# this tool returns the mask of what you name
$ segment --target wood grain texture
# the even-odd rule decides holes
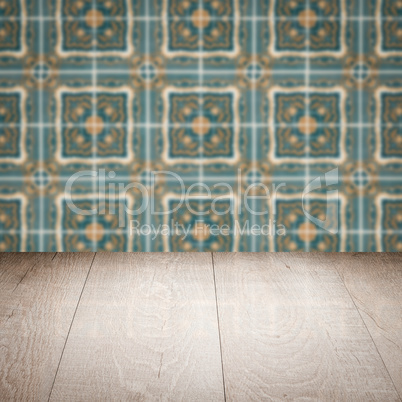
[[[0,253],[0,294],[13,291],[18,285],[30,269],[34,267],[37,262],[53,258],[56,253]]]
[[[402,254],[383,253],[379,254],[371,253],[343,254],[336,261],[336,266],[366,325],[391,376],[401,398],[402,398]]]
[[[34,255],[24,254],[20,263],[31,267],[13,291],[0,293],[0,361],[0,400],[16,400],[20,401],[47,400],[49,396],[71,322],[94,254],[66,254],[38,254]],[[24,271],[20,268],[16,267],[16,275],[6,276],[18,279]],[[19,258],[15,256],[6,263],[16,262]],[[31,265],[34,260],[35,264]]]
[[[228,253],[214,254],[214,259],[226,394],[227,400],[279,400],[301,398],[320,400],[399,400],[398,395],[372,340],[339,275],[333,266],[335,258],[317,254],[253,253],[232,254]]]
[[[144,253],[98,253],[95,260],[78,308],[56,379],[51,398],[56,401],[63,400],[76,401],[101,400],[223,400],[223,383],[211,254],[203,253]]]

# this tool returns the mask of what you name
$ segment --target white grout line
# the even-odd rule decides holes
[[[252,42],[251,59],[253,64],[251,85],[252,95],[251,103],[252,113],[252,138],[251,142],[252,150],[251,161],[253,170],[252,179],[253,185],[256,180],[256,163],[258,159],[257,150],[258,152],[258,133],[256,124],[257,120],[257,89],[255,73],[256,75],[257,49],[257,42],[258,38],[257,31],[257,0],[253,0],[252,23],[252,30],[251,37]],[[257,243],[253,235],[251,238],[251,251],[255,252],[257,247]],[[252,213],[252,225],[256,224],[256,215]],[[252,201],[253,211],[256,211],[256,201],[254,198]]]
[[[342,76],[347,74],[352,75],[356,72],[352,69],[346,69],[342,68],[336,69],[314,69],[309,70],[311,75],[318,75],[327,78],[330,76]],[[295,69],[290,69],[282,68],[279,64],[277,69],[262,69],[260,73],[272,76],[304,76],[305,72]],[[178,75],[198,75],[198,69],[188,68],[178,68],[168,69],[155,69],[155,74],[170,76],[174,78]],[[219,69],[213,68],[203,69],[203,75],[220,76],[247,74],[248,70],[234,68],[230,69],[225,68]],[[104,75],[123,74],[127,76],[132,75],[138,75],[143,73],[138,69],[126,69],[118,68],[114,69],[102,68],[97,71],[98,75]],[[86,77],[87,73],[78,67],[76,69],[72,69],[48,70],[49,74],[53,74],[59,76],[67,76],[76,75],[82,77]],[[34,69],[16,69],[12,70],[6,69],[0,69],[0,75],[13,75],[20,78],[21,74],[28,75],[33,74]],[[368,69],[369,73],[377,74],[380,76],[401,76],[401,70],[391,69]],[[92,51],[88,51],[81,56],[89,59],[94,57],[103,58],[102,54]],[[305,58],[305,54],[301,54],[294,57],[300,59],[300,63]],[[310,58],[322,57],[310,52]],[[279,61],[282,56],[278,56]]]
[[[39,60],[40,66],[39,73],[40,77],[39,84],[39,98],[38,102],[39,114],[39,120],[38,124],[39,132],[39,165],[41,169],[43,169],[44,161],[44,128],[43,123],[44,117],[43,102],[44,104],[43,95],[43,73],[44,51],[44,43],[45,39],[44,32],[44,21],[41,19],[39,19]],[[42,185],[40,188],[40,199],[39,222],[39,251],[46,251],[44,245],[44,237],[43,233],[45,216],[44,195],[44,188]],[[43,15],[43,2],[46,0],[39,0],[39,13],[42,18]]]
[[[297,177],[293,176],[261,176],[261,182],[269,182],[276,183],[279,181],[287,181],[300,183],[306,180],[302,177]],[[204,182],[209,182],[227,180],[235,181],[241,179],[244,181],[250,177],[241,174],[240,176],[228,174],[223,174],[220,176],[203,176]],[[33,176],[25,177],[27,176],[18,176],[8,175],[6,176],[0,177],[0,184],[3,182],[10,182],[10,181],[19,183],[32,182],[36,181]],[[399,181],[402,185],[402,178],[400,175],[400,170],[393,176],[379,174],[375,176],[366,176],[370,179],[374,179],[380,181],[388,181],[392,182]],[[143,181],[143,177],[139,176],[127,176],[123,175],[121,176],[117,176],[113,179],[108,179],[110,183],[115,183],[119,181],[133,181],[137,180],[139,182]],[[49,175],[49,180],[59,182],[64,182],[71,178],[71,176],[66,176],[62,175],[56,176]],[[194,176],[190,175],[183,175],[183,181],[192,180],[198,180],[200,175]],[[93,182],[93,178],[87,178],[83,177],[79,182],[80,184]],[[354,178],[343,177],[339,178],[341,182],[354,182]],[[167,182],[177,182],[176,178],[168,178]]]
[[[358,89],[359,93],[358,110],[359,117],[358,118],[359,124],[360,124],[358,136],[358,160],[360,169],[364,168],[363,167],[363,149],[364,143],[363,139],[364,133],[362,125],[363,121],[363,84],[361,78],[361,63],[359,69],[360,75],[359,73]],[[359,202],[358,221],[359,231],[364,230],[364,195],[363,188],[359,185]],[[363,41],[364,29],[363,21],[360,17],[359,22],[359,62],[362,63],[364,62],[364,45]],[[359,235],[359,251],[364,251],[364,239],[362,235]],[[363,9],[364,11],[363,2],[364,0],[359,0],[359,12],[360,16],[363,15]],[[362,181],[362,171],[360,171],[359,177]]]
[[[309,104],[310,100],[310,94],[309,90],[310,84],[310,36],[309,17],[308,13],[310,10],[310,0],[307,0],[306,7],[307,11],[305,15],[306,31],[306,48],[305,71],[305,85],[306,89],[305,103],[306,101],[305,109],[305,113],[307,120],[306,129],[308,133],[309,128],[310,106]],[[310,139],[309,134],[306,134],[307,140],[305,151],[305,157],[307,161],[305,168],[305,185],[307,186],[310,182]],[[306,252],[310,251],[310,243],[309,236],[306,236],[307,240],[305,243],[305,250]],[[306,216],[305,221],[306,225],[305,230],[309,230],[307,224],[310,222]],[[306,208],[308,208],[310,204],[308,196],[306,199]]]
[[[199,88],[203,88],[204,65],[203,62],[203,40],[204,34],[202,11],[204,9],[203,4],[203,0],[198,0],[199,17],[198,21],[199,25],[198,30],[198,82]],[[202,162],[204,158],[204,140],[203,135],[199,134],[199,154],[198,156],[201,161]],[[201,90],[198,97],[199,99],[199,106],[198,115],[201,119],[204,115],[203,100],[203,93]],[[198,176],[198,181],[203,184],[203,179],[204,171],[203,164],[201,163],[199,167]],[[198,242],[198,251],[203,251],[204,244],[203,243],[203,239],[199,237]],[[199,128],[202,132],[203,124],[203,120],[201,120],[201,124]],[[200,207],[200,210],[202,210],[202,199],[199,203]]]
[[[26,234],[30,235],[35,234],[37,235],[43,233],[49,235],[58,235],[56,234],[70,235],[79,234],[86,235],[88,231],[82,230],[60,230],[46,229],[42,231],[30,229],[22,231],[23,230],[0,230],[0,234]],[[347,235],[360,235],[358,234],[367,235],[402,235],[402,230],[378,229],[366,229],[361,232],[359,229],[353,230],[345,229],[339,234],[340,236]],[[123,234],[127,233],[125,229],[121,228],[115,230],[105,229],[101,232],[104,234]],[[336,236],[323,229],[319,229],[311,231],[307,231],[304,233],[311,234],[325,234],[331,237]],[[291,230],[286,230],[286,234],[298,234],[301,232],[295,228]],[[253,231],[245,229],[244,232],[247,234],[253,234]],[[233,233],[233,230],[229,230],[229,233]],[[279,225],[280,221],[275,223]],[[135,216],[132,218],[135,219]]]
[[[191,128],[194,126],[190,123],[148,123],[134,123],[130,124],[124,123],[110,123],[98,124],[94,123],[91,127],[116,128],[157,128],[161,129],[166,127],[173,128]],[[226,128],[230,127],[253,128],[295,128],[299,127],[299,123],[269,123],[247,122],[245,123],[211,123],[208,127],[215,128]],[[320,128],[372,128],[402,128],[402,123],[389,124],[379,123],[346,123],[317,123],[315,127]],[[64,124],[50,123],[9,123],[11,124],[0,123],[0,128],[4,127],[9,128],[19,127],[36,128],[46,127],[47,128],[54,128],[58,127],[65,128],[83,128],[87,127],[85,123]]]
[[[151,50],[150,45],[150,38],[151,30],[149,5],[150,1],[145,1],[145,62],[147,66],[146,70],[145,91],[145,149],[145,167],[147,184],[145,188],[148,188],[148,173],[151,169],[151,129],[150,125],[151,123],[151,105],[150,64],[151,60],[150,53]],[[151,236],[145,236],[145,249],[147,252],[151,251]],[[146,223],[151,224],[152,220],[150,207],[149,204],[145,212],[146,218]]]
[[[292,21],[299,22],[299,18],[296,16],[265,16],[261,15],[256,17],[239,15],[238,17],[229,17],[231,16],[218,17],[210,16],[208,21],[233,21],[231,20],[248,22],[259,21],[265,22],[280,21],[278,22]],[[314,17],[316,21],[325,21],[329,22],[340,21],[348,21],[355,22],[360,20],[373,22],[380,21],[392,22],[395,21],[402,21],[402,16],[368,16],[331,16],[327,17],[319,16]],[[191,17],[187,16],[174,16],[170,17],[158,16],[143,16],[139,15],[130,17],[121,15],[123,16],[112,16],[114,17],[103,16],[103,21],[113,21],[117,22],[126,21],[163,21],[167,20],[172,21],[192,21]],[[86,17],[74,16],[69,16],[65,17],[59,16],[24,16],[22,17],[18,16],[6,17],[1,15],[0,21],[40,21],[40,20],[57,22],[62,21],[70,22],[79,21],[86,21]],[[200,19],[203,20],[202,16]]]
[[[293,176],[261,176],[260,182],[279,183],[277,182],[286,181],[300,183],[305,183],[305,178],[301,177],[297,177]],[[229,174],[225,175],[224,174],[220,176],[209,176],[203,175],[204,183],[209,182],[218,182],[224,180],[228,180],[235,181],[239,179],[245,181],[250,177],[241,175],[239,176]],[[0,177],[0,184],[3,182],[15,182],[19,183],[32,182],[36,181],[33,176],[28,177],[8,175],[6,176]],[[368,175],[367,178],[379,181],[384,181],[395,182],[399,181],[402,185],[402,178],[399,170],[394,176],[391,176],[379,174],[375,176]],[[122,175],[108,181],[111,183],[115,183],[119,181],[136,181],[140,182],[143,181],[143,177],[127,176]],[[71,176],[65,176],[61,175],[57,176],[53,176],[49,175],[49,180],[59,182],[64,182],[71,178]],[[189,180],[199,180],[199,175],[195,176],[189,175],[183,175],[182,179],[185,183]],[[93,178],[81,178],[78,184],[89,183],[93,183]],[[341,177],[339,182],[353,183],[355,179],[346,177]],[[166,182],[177,182],[175,178],[169,179]]]
[[[96,57],[92,57],[92,91],[93,89],[92,98],[92,129],[96,132],[97,127],[96,123],[97,109],[97,61]],[[97,214],[93,214],[92,219],[92,251],[97,252]],[[97,169],[97,135],[92,133],[92,168],[95,172]],[[95,54],[97,53],[97,25],[96,15],[94,11],[92,21],[93,25],[92,30],[92,49]],[[92,189],[93,193],[96,193],[97,185],[97,178],[94,176],[92,180]],[[96,8],[96,0],[92,0],[92,8],[95,12]],[[96,201],[93,201],[92,208],[96,209]]]

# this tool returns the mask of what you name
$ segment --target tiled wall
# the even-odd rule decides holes
[[[87,250],[140,251],[402,251],[402,0],[0,0],[0,251],[83,251]],[[202,187],[193,187],[187,204],[180,205],[181,188],[176,175],[181,178],[186,189],[199,180],[210,188],[216,199],[211,213],[212,199],[202,198]],[[149,207],[137,216],[116,213],[125,201],[133,210],[142,206],[144,192],[153,186],[153,210]],[[84,171],[71,188],[72,200],[81,210],[97,209],[96,215],[80,215],[69,209],[65,187],[72,175]],[[177,233],[147,234],[147,229],[172,222],[191,228],[187,236]],[[253,183],[265,184],[272,198],[252,198],[252,212],[244,201],[244,194],[263,196],[267,191],[261,186],[246,190]],[[229,226],[229,234],[215,235],[194,227]],[[127,183],[137,185],[127,192],[127,198],[112,202],[109,190],[117,195]],[[173,173],[158,176],[154,187],[150,175],[149,171]],[[306,186],[313,181],[315,189],[302,201]],[[252,225],[271,225],[262,235]],[[103,186],[107,191],[104,203],[101,195]],[[143,232],[129,229],[134,225]]]

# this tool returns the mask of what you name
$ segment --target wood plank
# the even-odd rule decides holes
[[[55,253],[0,253],[0,293],[10,292],[14,290],[25,276],[29,269],[33,268],[38,261],[42,261],[44,259],[50,259],[54,257]]]
[[[371,334],[402,400],[402,253],[368,253],[366,254],[345,254],[336,262],[336,266],[368,329]]]
[[[337,272],[333,267],[334,258],[310,253],[292,254],[283,253],[263,254],[244,253],[240,254],[214,253],[215,270],[226,395],[229,400],[301,399],[332,400],[400,400],[370,336]]]
[[[0,400],[47,400],[49,396],[65,342],[90,265],[93,259],[94,253],[82,254],[65,253],[59,254],[52,260],[53,254],[43,254],[35,256],[28,254],[23,255],[25,259],[37,258],[36,264],[28,272],[12,293],[0,293],[0,354]]]
[[[99,253],[95,260],[78,308],[56,379],[51,399],[76,401],[101,400],[223,400],[223,384],[211,254],[199,253]]]

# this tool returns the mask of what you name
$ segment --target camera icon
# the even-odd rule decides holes
[[[308,199],[305,198],[313,191],[326,187],[333,186],[339,184],[339,169],[337,168],[327,172],[324,176],[326,180],[323,180],[319,177],[316,178],[307,185],[304,190],[302,196],[302,206],[305,216],[316,225],[332,234],[337,234],[339,230],[339,191],[336,189],[331,189],[326,192],[327,196],[327,201],[325,219],[323,220],[312,215],[307,209]]]

